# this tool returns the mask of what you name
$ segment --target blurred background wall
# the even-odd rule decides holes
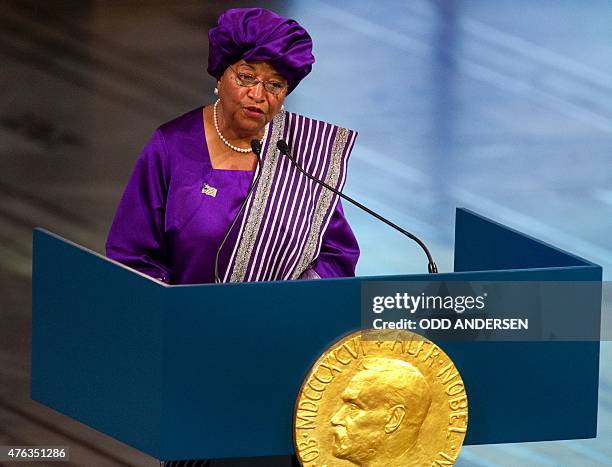
[[[346,192],[427,240],[442,272],[452,270],[454,209],[463,206],[603,265],[605,278],[611,279],[612,251],[612,4],[609,0],[503,0],[317,1],[265,1],[256,3],[298,20],[313,35],[316,61],[313,71],[287,100],[287,109],[360,131],[351,161]],[[207,33],[221,11],[232,6],[254,6],[253,2],[191,1],[0,1],[0,279],[0,445],[70,444],[74,465],[155,465],[155,460],[28,400],[32,227],[41,226],[101,253],[115,208],[138,153],[158,125],[196,107],[213,102],[214,79],[206,74]],[[599,436],[596,440],[471,447],[463,449],[458,465],[612,465],[612,352],[609,343],[602,343]],[[427,263],[415,245],[346,204],[345,209],[363,250],[358,275],[425,272]]]

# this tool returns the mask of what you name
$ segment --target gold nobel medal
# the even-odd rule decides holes
[[[297,456],[304,467],[350,467],[449,466],[456,461],[467,431],[468,415],[467,395],[462,379],[450,358],[436,345],[423,337],[408,331],[368,331],[352,333],[331,346],[315,363],[306,378],[298,394],[295,411],[294,440]]]

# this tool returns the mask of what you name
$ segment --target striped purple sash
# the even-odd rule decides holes
[[[297,279],[317,257],[320,251],[322,239],[339,197],[301,174],[276,148],[277,141],[282,138],[287,141],[296,160],[303,170],[341,191],[346,179],[348,159],[357,135],[354,131],[292,113],[281,112],[272,120],[262,151],[261,177],[255,190],[247,205],[240,225],[239,238],[230,257],[229,267],[223,278],[223,282],[262,281]]]

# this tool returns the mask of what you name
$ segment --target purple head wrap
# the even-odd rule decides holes
[[[312,38],[296,21],[282,17],[271,11],[260,8],[238,8],[225,11],[218,19],[218,26],[211,28],[209,32],[209,47],[208,72],[214,77],[219,79],[227,67],[241,59],[257,62],[269,62],[288,82],[288,92],[292,91],[311,70],[314,59],[312,52]]]

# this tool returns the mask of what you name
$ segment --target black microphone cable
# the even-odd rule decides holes
[[[262,149],[262,145],[260,141],[254,138],[251,142],[251,147],[254,154],[256,155],[259,169],[257,175],[254,179],[241,206],[235,216],[216,252],[215,259],[214,269],[215,283],[220,283],[218,264],[220,253],[240,215],[243,211],[261,175],[261,159],[260,154]]]

